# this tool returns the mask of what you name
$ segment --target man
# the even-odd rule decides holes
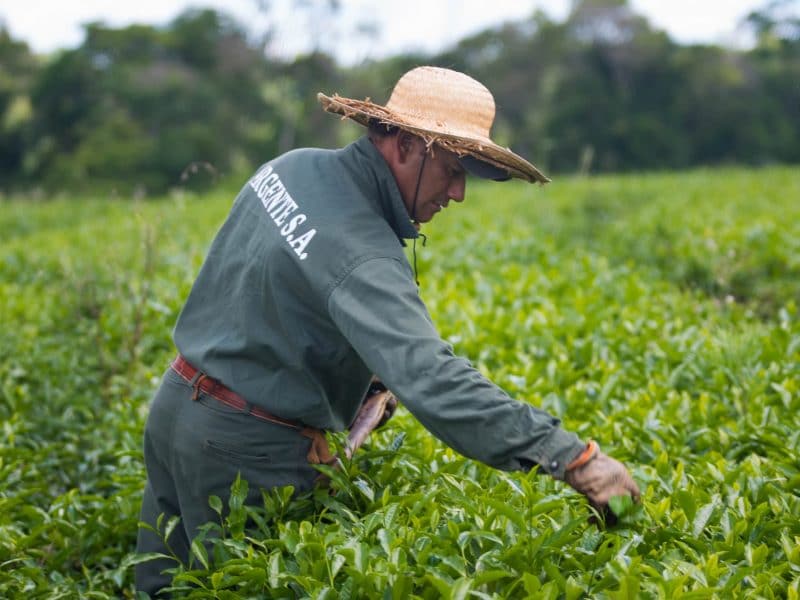
[[[417,228],[456,201],[464,201],[466,171],[498,181],[515,177],[532,182],[549,181],[532,164],[489,139],[495,105],[489,90],[461,72],[424,66],[407,72],[398,82],[387,105],[319,94],[323,108],[368,126],[369,135],[340,150],[296,149],[264,165],[242,189],[212,246],[177,323],[174,338],[179,354],[154,397],[145,433],[145,459],[148,475],[141,520],[154,525],[159,514],[182,517],[169,542],[172,550],[185,559],[198,526],[216,517],[207,504],[211,493],[224,498],[237,472],[250,482],[251,502],[258,503],[261,489],[290,484],[297,490],[311,489],[318,474],[311,463],[326,460],[318,432],[345,430],[354,420],[375,375],[431,433],[462,454],[503,470],[538,470],[568,482],[601,510],[615,494],[638,497],[639,491],[624,466],[559,427],[559,420],[525,403],[514,401],[453,352],[437,333],[419,295],[414,274],[403,251],[404,240],[418,237]],[[137,588],[153,593],[170,582],[158,571],[171,565],[156,560],[137,567]],[[165,551],[159,537],[142,528],[138,545],[139,552]]]

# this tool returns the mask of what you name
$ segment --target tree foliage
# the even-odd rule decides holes
[[[796,0],[772,0],[745,21],[757,40],[753,49],[738,50],[712,45],[680,45],[635,12],[626,0],[580,0],[562,23],[541,13],[469,36],[438,55],[400,55],[344,68],[331,57],[321,29],[313,51],[288,61],[274,58],[235,21],[218,11],[192,9],[162,28],[138,25],[117,29],[96,23],[87,26],[82,44],[44,59],[34,56],[25,44],[0,31],[0,188],[42,186],[54,189],[98,187],[159,192],[173,186],[203,184],[223,174],[243,172],[279,153],[303,145],[338,146],[357,135],[356,127],[346,127],[317,108],[316,91],[338,92],[385,102],[397,77],[410,67],[428,63],[460,69],[483,81],[494,93],[499,107],[494,136],[549,171],[613,171],[675,168],[726,163],[800,163],[800,19]],[[337,13],[339,3],[302,4],[304,14],[324,9],[328,21]]]

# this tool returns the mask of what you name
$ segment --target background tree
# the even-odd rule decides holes
[[[5,28],[0,27],[0,181],[18,177],[23,169],[23,161],[25,154],[25,134],[33,114],[30,99],[30,88],[38,72],[39,64],[25,43],[13,40]]]
[[[667,169],[726,163],[800,163],[800,0],[772,0],[744,22],[757,40],[752,49],[739,50],[712,45],[680,45],[652,25],[624,0],[576,0],[566,20],[557,23],[541,12],[473,34],[436,55],[404,54],[344,67],[332,57],[342,38],[374,39],[377,29],[368,21],[346,24],[340,2],[295,0],[295,19],[310,24],[308,50],[288,60],[275,54],[272,42],[284,25],[273,18],[261,38],[254,37],[230,17],[217,11],[197,9],[185,12],[163,28],[139,25],[116,29],[97,23],[88,25],[81,45],[38,60],[25,45],[0,31],[0,186],[44,186],[54,190],[87,188],[160,193],[174,186],[199,185],[232,172],[239,178],[274,155],[297,146],[337,147],[363,132],[356,126],[340,123],[319,109],[316,92],[339,92],[384,103],[401,73],[422,63],[461,69],[485,83],[495,94],[498,112],[493,135],[551,172]],[[263,2],[265,16],[271,16],[271,3]]]

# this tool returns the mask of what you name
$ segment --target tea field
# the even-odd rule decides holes
[[[582,497],[547,476],[494,471],[447,450],[402,409],[335,478],[333,495],[321,492],[292,500],[289,489],[266,493],[262,508],[241,507],[244,482],[236,482],[230,507],[220,507],[220,522],[207,526],[221,535],[210,555],[197,543],[191,564],[174,566],[173,593],[198,598],[799,598],[800,592],[800,168],[767,168],[561,179],[547,186],[469,184],[467,202],[451,206],[424,230],[429,240],[417,248],[421,292],[443,337],[511,395],[560,415],[565,425],[629,465],[644,494],[614,528],[590,521],[591,511]],[[96,198],[0,202],[0,598],[133,598],[134,546],[144,476],[140,441],[150,397],[173,354],[170,331],[213,235],[236,192],[232,189],[203,196],[181,195],[141,202]]]

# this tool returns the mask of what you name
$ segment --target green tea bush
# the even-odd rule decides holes
[[[403,409],[341,472],[332,472],[332,488],[292,499],[291,490],[264,492],[263,507],[242,507],[247,482],[235,481],[229,506],[210,498],[219,517],[194,544],[191,564],[174,566],[174,595],[201,598],[583,598],[799,598],[800,569],[800,176],[796,169],[768,168],[565,180],[544,187],[470,184],[464,206],[452,206],[426,229],[427,245],[417,244],[421,292],[439,329],[457,351],[514,396],[562,417],[565,425],[629,464],[644,493],[640,505],[616,507],[624,515],[614,528],[590,521],[591,511],[583,498],[546,476],[495,471],[459,456],[434,439]],[[3,426],[0,456],[0,597],[132,598],[132,566],[143,558],[133,554],[144,475],[140,439],[150,397],[174,352],[169,334],[209,244],[236,191],[204,196],[179,196],[143,203],[98,199],[0,204],[0,409]],[[214,538],[210,554],[200,541]]]

